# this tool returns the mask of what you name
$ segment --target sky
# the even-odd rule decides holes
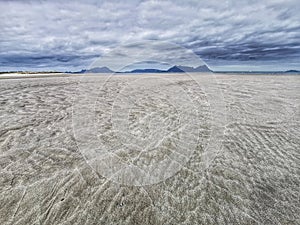
[[[47,71],[45,70],[74,71],[89,67],[94,61],[120,46],[135,42],[154,41],[172,43],[192,51],[198,56],[213,70],[250,70],[254,71],[300,69],[300,0],[238,0],[232,1],[208,0],[183,1],[179,0],[169,1],[140,1],[136,0],[128,1],[90,1],[86,0],[76,1],[61,1],[57,0],[47,1],[0,0],[0,29],[0,71],[17,70]],[[162,50],[161,54],[169,55]]]

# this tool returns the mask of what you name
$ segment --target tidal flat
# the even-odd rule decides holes
[[[171,74],[120,74],[112,76],[101,74],[35,77],[6,79],[0,79],[0,224],[6,225],[37,224],[61,225],[74,224],[96,225],[101,224],[228,224],[295,225],[300,223],[300,75],[236,74],[208,74]]]

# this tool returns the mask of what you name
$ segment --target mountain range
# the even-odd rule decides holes
[[[111,70],[107,67],[95,67],[91,69],[84,69],[80,71],[74,72],[72,73],[80,73],[78,74],[85,73],[113,73],[115,72]]]
[[[90,69],[84,69],[80,71],[74,72],[72,73],[80,73],[78,74],[85,73],[130,73],[175,73],[194,72],[212,72],[206,65],[198,66],[199,67],[180,66],[175,65],[166,70],[154,69],[150,68],[144,69],[136,69],[128,71],[123,72],[119,72],[113,71],[107,67],[97,67]]]
[[[200,66],[193,68],[195,67],[183,66],[176,66],[176,65],[172,67],[167,70],[166,72],[212,72],[212,70],[211,70],[205,65]]]

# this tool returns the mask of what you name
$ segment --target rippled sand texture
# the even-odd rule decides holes
[[[208,78],[211,74],[194,76],[200,85],[186,76],[174,75],[173,81],[186,91],[200,110],[197,115],[190,110],[191,116],[187,116],[168,104],[168,96],[163,91],[159,99],[151,98],[153,89],[137,91],[134,96],[144,96],[130,112],[128,119],[132,134],[147,141],[147,129],[162,123],[173,128],[181,127],[175,116],[181,115],[185,120],[192,119],[199,128],[199,133],[194,132],[194,126],[188,127],[191,131],[189,138],[199,135],[199,142],[187,159],[175,174],[154,184],[129,186],[110,177],[106,167],[101,166],[96,168],[90,154],[82,150],[82,142],[88,143],[88,139],[77,138],[72,128],[85,127],[85,120],[74,119],[72,103],[82,103],[82,109],[89,106],[79,93],[95,93],[96,101],[94,105],[95,119],[95,137],[102,140],[103,147],[108,148],[125,161],[137,155],[133,147],[121,150],[116,146],[132,137],[122,131],[120,140],[116,137],[110,120],[119,118],[109,117],[113,103],[118,101],[115,110],[123,103],[114,96],[118,94],[117,89],[137,79],[136,75],[122,75],[104,84],[105,76],[91,76],[87,79],[76,77],[58,77],[15,79],[0,79],[0,224],[87,224],[271,224],[300,224],[300,113],[299,109],[300,97],[300,76],[242,75],[216,75],[217,83]],[[204,150],[215,127],[223,123],[212,118],[215,114],[224,119],[222,134],[217,136],[221,147],[207,167],[203,167]],[[206,97],[205,86],[213,93],[223,93],[214,104],[220,104],[221,112],[213,112],[210,100]],[[168,90],[167,84],[157,82],[159,90]],[[171,142],[166,142],[170,144],[157,149],[162,151],[174,147]],[[133,161],[137,164],[152,161],[146,157],[145,161]],[[156,75],[164,80],[167,75]],[[84,89],[78,89],[84,83]],[[87,131],[83,128],[82,135]],[[149,121],[147,115],[152,115]]]

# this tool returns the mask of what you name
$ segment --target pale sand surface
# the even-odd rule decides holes
[[[211,74],[192,75],[199,84],[189,77],[179,75],[119,75],[104,83],[108,76],[102,74],[98,76],[92,75],[85,79],[80,76],[60,76],[34,77],[26,79],[0,79],[0,224],[47,224],[51,225],[60,224],[230,224],[288,224],[292,225],[300,224],[300,117],[300,76],[284,75],[242,75],[216,74],[216,81],[208,78]],[[141,186],[130,186],[118,183],[107,178],[101,167],[97,170],[87,161],[89,156],[80,150],[80,144],[74,135],[73,105],[84,104],[81,93],[87,93],[96,97],[95,112],[95,136],[105,141],[106,146],[115,146],[119,139],[111,134],[110,117],[105,117],[114,102],[122,102],[115,97],[118,93],[117,89],[135,80],[137,76],[144,78],[156,76],[164,80],[174,76],[173,81],[186,91],[201,109],[198,115],[200,123],[199,143],[188,160],[175,174],[160,182],[154,184]],[[164,124],[176,127],[177,120],[171,116],[178,113],[168,102],[163,93],[160,99],[153,99],[150,91],[145,91],[145,98],[141,100],[133,115],[152,115],[150,109],[158,115],[164,115]],[[221,124],[223,135],[219,136],[221,148],[205,170],[201,170],[203,158],[202,154],[214,127]],[[132,131],[141,138],[148,134],[146,130],[137,129],[138,124],[135,119],[130,117]],[[206,91],[218,95],[221,90],[222,96],[216,96],[217,102],[211,102],[206,96],[205,86],[210,88]],[[167,90],[168,86],[158,80],[156,85],[161,90]],[[126,160],[132,156],[127,152],[115,152]],[[214,113],[211,109],[214,104],[219,106],[220,112]],[[224,123],[214,119],[213,115],[224,119]],[[75,121],[75,128],[81,125]],[[134,96],[144,96],[136,92]]]

